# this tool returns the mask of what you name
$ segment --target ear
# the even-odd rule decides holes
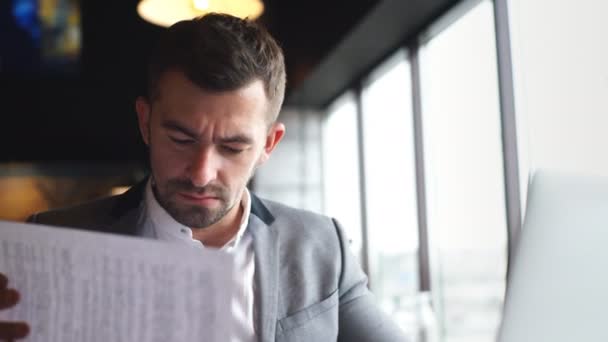
[[[285,133],[285,125],[279,122],[275,122],[268,131],[265,143],[264,150],[258,160],[257,165],[258,166],[262,165],[269,159],[271,154],[283,137]]]
[[[150,115],[151,107],[148,101],[143,97],[141,96],[136,99],[135,107],[137,114],[139,130],[143,140],[146,145],[149,145],[150,137]]]

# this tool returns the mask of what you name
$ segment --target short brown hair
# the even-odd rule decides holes
[[[202,88],[213,91],[228,91],[237,89],[257,79],[263,80],[266,95],[269,102],[268,117],[271,123],[276,120],[284,98],[286,78],[285,65],[283,53],[279,45],[262,25],[252,21],[224,14],[211,13],[191,20],[180,21],[164,31],[151,55],[148,72],[148,95],[151,101],[159,95],[158,83],[163,73],[171,69],[181,70],[188,79]]]

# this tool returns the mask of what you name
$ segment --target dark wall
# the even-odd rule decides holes
[[[82,46],[80,60],[74,72],[62,72],[46,70],[19,70],[3,69],[0,73],[0,119],[0,162],[16,161],[123,161],[145,158],[143,143],[139,142],[133,101],[142,91],[144,84],[146,54],[161,29],[142,21],[135,11],[137,0],[118,1],[81,1]]]
[[[74,73],[34,70],[26,71],[0,67],[0,163],[13,161],[44,162],[66,161],[71,162],[116,162],[145,160],[145,148],[139,137],[133,103],[136,96],[142,93],[145,85],[145,66],[147,53],[162,29],[146,22],[135,13],[138,0],[80,0],[82,35],[81,57]],[[299,85],[329,52],[360,20],[379,0],[352,0],[347,2],[316,0],[301,1],[265,0],[266,10],[260,19],[284,48],[288,72],[288,93]],[[9,18],[0,18],[0,59],[8,48],[11,56],[19,55],[16,43],[2,38],[3,27],[9,24]],[[0,6],[7,6],[14,0],[0,0]]]

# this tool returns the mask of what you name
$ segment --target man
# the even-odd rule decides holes
[[[71,208],[34,215],[30,222],[154,238],[197,248],[216,247],[234,253],[242,276],[237,286],[242,294],[233,304],[240,312],[235,332],[239,341],[403,341],[402,333],[376,306],[366,286],[367,279],[350,251],[342,230],[332,219],[260,199],[247,190],[246,185],[257,167],[265,162],[284,135],[285,127],[276,120],[283,101],[285,85],[285,68],[282,52],[272,37],[259,24],[225,15],[211,14],[200,18],[175,24],[163,34],[150,62],[148,96],[136,99],[136,110],[141,134],[149,149],[151,176],[124,194]]]

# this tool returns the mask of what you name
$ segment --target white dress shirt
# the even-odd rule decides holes
[[[251,207],[250,192],[245,188],[240,205],[243,211],[239,230],[233,238],[220,249],[234,255],[235,260],[236,274],[240,275],[235,286],[236,292],[231,305],[231,310],[236,323],[232,336],[232,341],[252,342],[257,340],[255,332],[254,315],[254,276],[255,268],[253,243],[252,236],[247,230]],[[151,181],[147,182],[145,194],[145,215],[140,232],[140,236],[186,245],[201,249],[206,248],[200,241],[192,238],[193,234],[192,229],[179,223],[162,208],[154,196],[151,185]]]

